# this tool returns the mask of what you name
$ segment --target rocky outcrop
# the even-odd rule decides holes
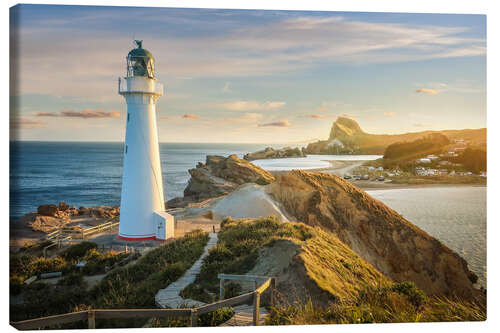
[[[77,210],[75,206],[70,207],[67,203],[62,202],[58,205],[52,204],[45,204],[39,206],[36,213],[29,213],[25,215],[13,224],[15,229],[28,228],[34,231],[50,232],[62,227],[72,222],[72,217],[79,216],[93,218],[111,219],[120,215],[120,206],[111,206],[81,207]]]
[[[412,224],[396,212],[348,182],[331,174],[316,172],[293,171],[277,176],[277,180],[269,186],[270,193],[284,208],[298,220],[312,226],[319,226],[336,234],[345,243],[364,259],[380,271],[395,281],[412,281],[429,294],[451,297],[456,296],[467,299],[472,299],[481,294],[473,285],[477,279],[476,275],[468,269],[467,262],[456,253],[422,230]]]
[[[195,168],[188,170],[191,176],[188,185],[184,191],[184,197],[193,197],[198,199],[207,198],[223,195],[231,192],[236,189],[239,185],[246,183],[254,183],[262,185],[266,185],[274,181],[274,177],[268,172],[261,168],[256,166],[249,162],[239,158],[235,154],[228,157],[209,155],[206,158],[206,163],[199,163]]]
[[[40,205],[37,210],[38,214],[45,216],[57,216],[59,209],[57,205],[53,204],[43,204],[45,205]]]
[[[289,158],[294,157],[306,157],[302,150],[297,147],[295,148],[287,147],[280,149],[275,149],[271,147],[268,147],[263,150],[252,153],[249,153],[244,156],[244,159],[250,161],[261,159]]]

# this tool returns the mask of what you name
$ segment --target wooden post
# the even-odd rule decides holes
[[[220,292],[219,299],[222,300],[224,299],[224,280],[222,277],[220,280]]]
[[[277,286],[276,282],[276,278],[272,277],[274,278],[271,278],[271,282],[270,289],[271,289],[270,294],[270,299],[271,305],[274,305],[274,300],[276,292],[276,290],[275,290]]]
[[[259,325],[260,317],[260,293],[256,292],[254,293],[253,310],[253,324],[254,326],[258,326]]]
[[[191,311],[190,322],[190,326],[192,327],[196,327],[197,325],[197,311],[196,309],[192,309]]]
[[[95,311],[93,310],[89,310],[88,313],[88,328],[91,329],[95,329]]]

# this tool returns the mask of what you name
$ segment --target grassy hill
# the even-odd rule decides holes
[[[320,228],[292,222],[283,223],[272,217],[254,219],[226,219],[222,225],[217,246],[211,249],[202,266],[201,272],[194,284],[185,288],[184,293],[186,297],[202,299],[217,295],[218,289],[217,273],[252,274],[277,277],[278,289],[272,306],[266,301],[271,311],[267,323],[271,325],[297,324],[388,322],[445,321],[485,320],[485,307],[474,303],[428,296],[411,282],[393,282],[364,260],[353,251],[335,235]],[[242,292],[238,285],[228,284],[226,288],[226,297],[230,297]]]

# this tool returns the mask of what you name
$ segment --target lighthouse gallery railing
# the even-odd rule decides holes
[[[151,93],[159,95],[163,95],[164,91],[164,87],[163,84],[158,82],[154,81],[154,83],[151,87],[151,89],[143,87],[141,87],[138,89],[137,85],[133,84],[129,84],[126,77],[119,77],[118,80],[118,93],[129,93],[138,92],[147,93]]]

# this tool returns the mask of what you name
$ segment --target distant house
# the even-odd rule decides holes
[[[485,172],[481,172],[480,175],[480,177],[487,178],[487,173]]]
[[[432,161],[428,158],[420,158],[418,161],[418,163],[425,164],[430,164]]]
[[[426,157],[432,161],[439,159],[439,157],[431,154],[432,155],[429,155]]]
[[[379,167],[378,166],[377,171],[384,171],[384,168],[383,167]]]
[[[371,166],[369,166],[368,169],[370,171],[375,171],[375,167]]]

